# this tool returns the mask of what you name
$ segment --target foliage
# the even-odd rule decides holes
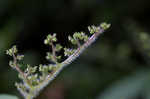
[[[110,87],[106,89],[108,90],[105,90],[103,94],[102,94],[96,99],[127,99],[136,98],[137,93],[140,93],[141,91],[144,92],[140,95],[143,95],[147,97],[146,98],[146,99],[150,99],[147,96],[148,96],[150,95],[146,95],[144,94],[149,92],[150,91],[146,89],[149,89],[145,87],[149,85],[149,83],[148,83],[150,79],[149,78],[149,71],[145,70],[140,70],[138,71],[135,73],[134,73],[127,77],[116,82],[111,85],[113,86],[108,86]]]
[[[16,96],[4,94],[0,94],[0,99],[18,99]]]
[[[99,26],[97,27],[93,25],[94,26],[89,26],[88,29],[91,35],[92,36],[88,36],[86,33],[82,32],[75,32],[72,37],[70,36],[68,36],[68,40],[75,46],[78,48],[68,48],[64,47],[59,44],[55,44],[57,43],[57,37],[56,33],[52,34],[53,35],[49,34],[44,41],[44,45],[45,44],[52,47],[51,48],[52,52],[47,52],[46,60],[47,58],[47,60],[52,62],[52,64],[41,64],[38,66],[31,66],[27,64],[25,70],[22,70],[21,67],[20,61],[22,61],[24,57],[24,55],[19,55],[16,46],[14,46],[10,49],[6,51],[6,54],[13,57],[13,60],[9,62],[9,65],[19,73],[18,77],[23,81],[21,83],[17,83],[15,84],[17,88],[26,99],[31,99],[37,96],[41,90],[49,84],[59,73],[62,69],[68,65],[74,60],[90,45],[95,41],[95,39],[107,29],[111,26],[109,25],[111,24],[103,23]],[[58,55],[58,51],[59,53],[62,49],[64,53],[64,54],[67,58],[64,60],[60,62],[59,61],[63,55]]]

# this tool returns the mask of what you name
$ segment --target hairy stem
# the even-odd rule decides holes
[[[62,63],[58,64],[57,65],[56,69],[54,70],[52,74],[47,76],[47,77],[43,83],[42,83],[39,85],[38,85],[36,89],[38,90],[36,90],[39,94],[39,90],[40,91],[45,87],[54,79],[55,79],[55,77],[59,74],[61,70],[63,70],[64,67],[68,66],[68,64],[69,64],[79,56],[90,44],[94,42],[97,37],[102,33],[105,31],[102,29],[100,29],[99,32],[97,32],[90,37],[84,44],[77,48],[77,50],[70,56],[64,61]]]
[[[50,60],[54,62],[54,64],[42,65],[40,64],[38,69],[37,71],[37,66],[33,67],[32,67],[29,65],[27,65],[27,68],[25,72],[20,69],[18,62],[19,61],[25,56],[21,55],[18,55],[16,46],[14,46],[10,49],[6,51],[6,54],[13,56],[13,61],[10,61],[10,66],[16,69],[17,73],[18,71],[19,73],[20,78],[23,80],[23,83],[16,83],[16,85],[18,89],[24,97],[26,99],[32,99],[36,97],[39,93],[41,91],[53,80],[54,80],[57,75],[67,66],[73,62],[83,51],[95,41],[98,36],[104,32],[104,30],[105,30],[110,27],[110,24],[104,23],[102,23],[99,27],[95,27],[95,26],[88,27],[90,34],[92,34],[92,36],[88,37],[87,35],[82,32],[80,33],[81,32],[74,33],[73,38],[70,35],[68,38],[70,42],[74,45],[78,45],[76,49],[68,49],[64,47],[64,56],[68,56],[68,58],[61,62],[58,62],[58,58],[59,59],[62,57],[55,54],[57,54],[56,52],[60,51],[62,47],[60,44],[56,44],[56,47],[53,42],[55,42],[57,41],[56,34],[51,35],[50,33],[44,41],[44,42],[46,45],[50,45],[52,50],[52,51],[47,53],[46,59]],[[84,43],[80,43],[83,39]],[[40,73],[37,73],[38,72]]]

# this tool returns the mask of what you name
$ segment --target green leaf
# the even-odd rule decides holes
[[[5,94],[0,94],[0,99],[20,99],[15,96],[6,94]]]
[[[103,94],[100,94],[100,97],[96,98],[99,99],[131,99],[136,97],[140,94],[138,93],[144,92],[145,88],[146,90],[145,86],[148,82],[149,83],[150,72],[145,70],[143,71],[139,71],[132,75],[131,75],[128,77],[119,81],[118,81],[110,86]]]

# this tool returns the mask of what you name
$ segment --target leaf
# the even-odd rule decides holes
[[[149,82],[150,72],[148,71],[149,72],[145,71],[139,71],[135,73],[136,74],[130,75],[130,76],[115,83],[110,86],[104,93],[100,95],[97,99],[131,99],[137,97],[139,94],[140,93],[144,91],[145,89],[145,85]]]
[[[6,94],[5,94],[0,94],[0,99],[20,99],[15,96]]]

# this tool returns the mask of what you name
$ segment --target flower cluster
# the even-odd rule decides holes
[[[57,44],[57,37],[56,33],[52,34],[53,35],[49,34],[44,41],[44,45],[45,44],[51,47],[51,52],[47,52],[46,59],[54,63],[52,64],[48,64],[44,65],[40,64],[39,66],[31,66],[27,64],[26,65],[26,69],[24,70],[21,69],[21,65],[19,63],[23,58],[24,57],[23,55],[19,55],[16,46],[14,46],[10,49],[6,51],[6,54],[13,57],[13,60],[9,62],[9,65],[15,69],[19,74],[19,78],[22,79],[23,82],[14,84],[16,85],[18,89],[26,99],[31,99],[33,98],[45,87],[56,77],[63,68],[69,64],[75,59],[93,42],[94,42],[97,37],[107,29],[111,26],[109,25],[111,24],[103,23],[99,26],[97,27],[93,25],[94,26],[89,26],[88,29],[91,35],[92,36],[87,36],[90,35],[83,32],[76,32],[72,35],[74,36],[68,36],[68,40],[70,41],[72,45],[75,45],[75,47],[69,48],[64,47],[59,44]],[[57,61],[59,60],[63,57],[61,56],[65,56],[67,58],[63,61],[61,62]],[[59,50],[60,51],[64,51],[64,55],[58,55]]]

